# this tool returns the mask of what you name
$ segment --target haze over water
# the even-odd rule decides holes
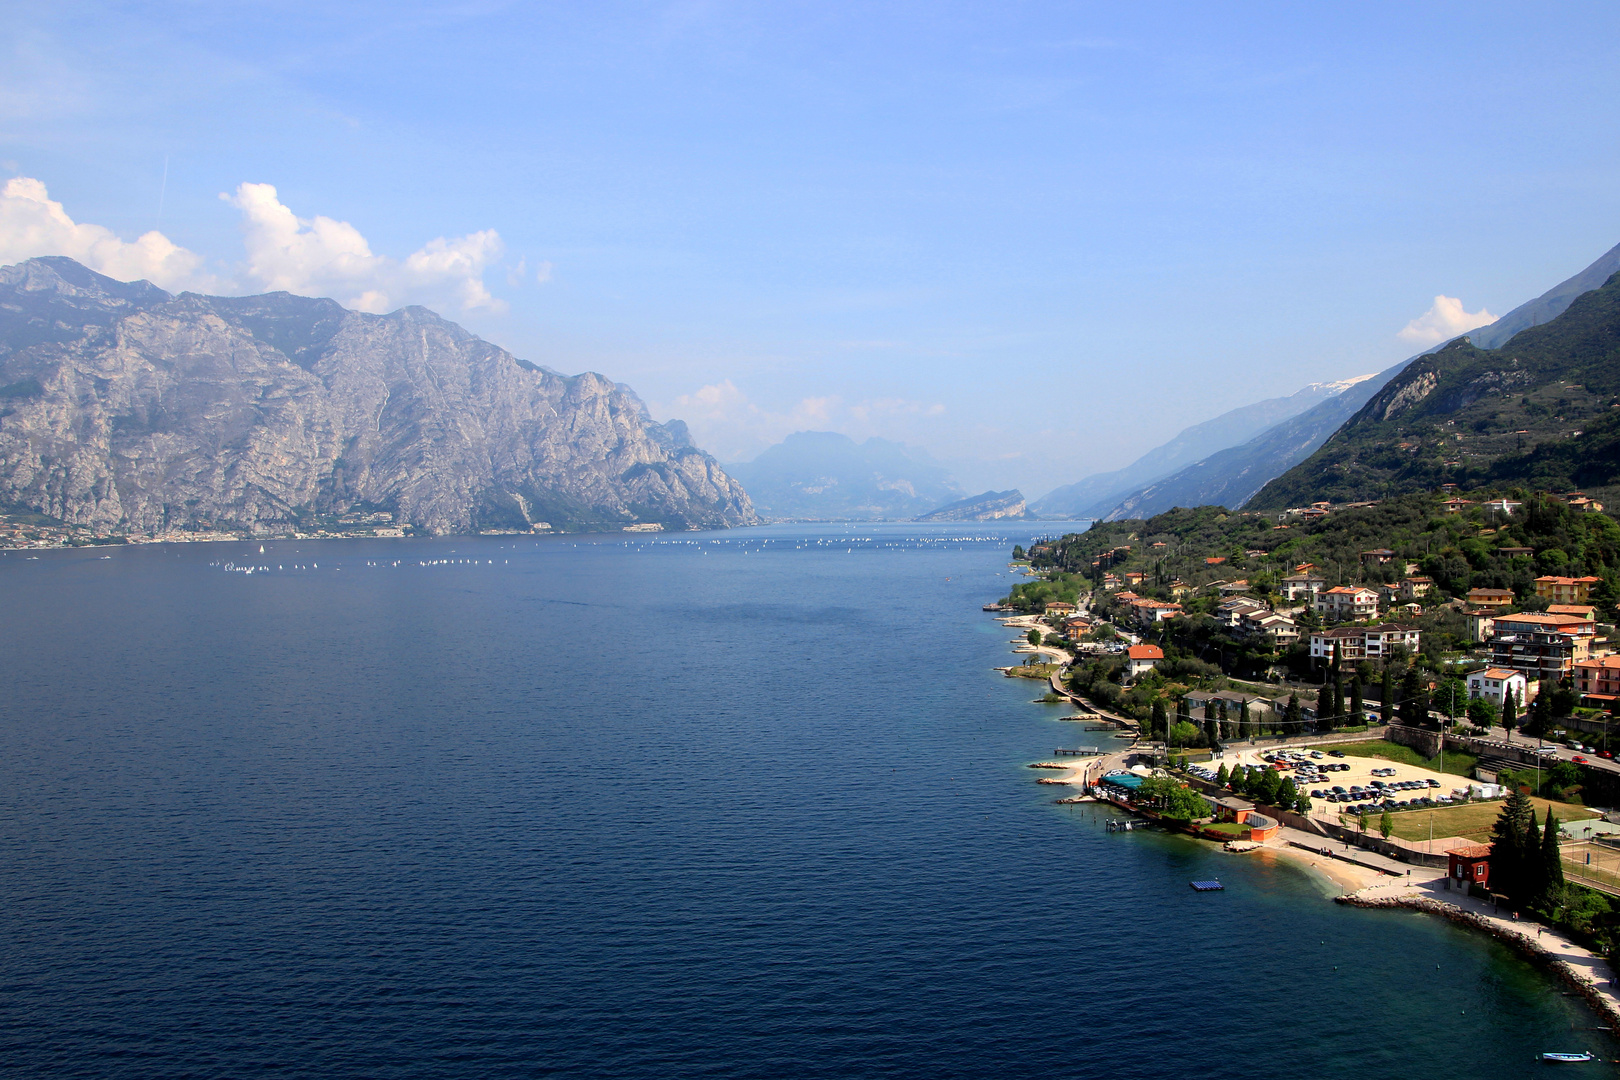
[[[1031,701],[1039,687],[999,676],[1011,634],[978,609],[1007,590],[1007,551],[1034,531],[1024,525],[778,526],[716,534],[529,539],[201,544],[0,555],[5,641],[0,657],[0,1037],[6,1071],[30,1076],[701,1077],[1524,1077],[1541,1049],[1601,1049],[1588,1011],[1497,944],[1418,915],[1340,909],[1304,872],[1157,833],[1106,834],[1097,811],[1058,807],[1025,764],[1095,738]],[[1187,882],[1215,875],[1227,891],[1196,895]]]

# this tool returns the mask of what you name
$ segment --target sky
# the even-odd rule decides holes
[[[5,0],[0,31],[0,262],[67,253],[110,275],[223,294],[289,289],[376,311],[424,303],[523,358],[569,373],[593,369],[634,387],[659,419],[680,417],[721,461],[747,460],[796,429],[903,440],[949,465],[967,489],[1019,487],[1030,495],[1128,462],[1187,426],[1246,403],[1385,368],[1540,294],[1620,241],[1620,64],[1614,63],[1620,4],[1366,3],[623,3],[27,3]]]

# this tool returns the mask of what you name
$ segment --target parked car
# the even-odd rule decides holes
[[[1576,763],[1583,764],[1587,763],[1587,759],[1583,756],[1576,754],[1572,760]]]

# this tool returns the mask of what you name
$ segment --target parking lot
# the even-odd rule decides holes
[[[1230,751],[1209,765],[1218,769],[1219,764],[1270,767],[1280,763],[1282,774],[1293,778],[1297,787],[1311,798],[1313,815],[1336,820],[1339,815],[1443,807],[1466,801],[1469,781],[1463,777],[1383,759],[1341,756],[1337,752],[1306,748],[1296,748],[1284,751]]]

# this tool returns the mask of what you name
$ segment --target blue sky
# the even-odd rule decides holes
[[[790,431],[810,427],[895,438],[929,449],[974,488],[1020,486],[1029,494],[1126,462],[1185,426],[1246,402],[1384,368],[1423,346],[1406,328],[1444,295],[1463,313],[1501,313],[1577,271],[1620,239],[1620,65],[1613,61],[1620,11],[1614,4],[494,3],[72,4],[7,4],[0,75],[0,162],[28,212],[55,201],[61,235],[0,218],[0,251],[11,261],[31,245],[79,244],[116,267],[158,266],[170,285],[246,291],[279,285],[377,307],[423,301],[524,357],[568,372],[593,369],[633,385],[661,417],[682,416],[722,460],[746,459]],[[120,247],[157,228],[178,250]]]

